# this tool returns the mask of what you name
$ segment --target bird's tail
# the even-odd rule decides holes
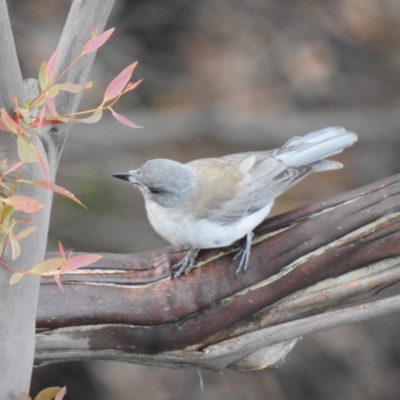
[[[290,167],[296,167],[312,165],[314,171],[320,171],[341,168],[342,164],[335,161],[325,160],[325,158],[339,153],[344,149],[354,144],[357,140],[357,136],[355,133],[348,131],[341,127],[330,127],[322,130],[310,133],[302,137],[295,137],[291,139],[276,152],[275,157],[280,160],[286,165]]]

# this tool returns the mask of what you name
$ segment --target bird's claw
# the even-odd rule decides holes
[[[200,249],[195,248],[191,248],[184,258],[179,261],[179,262],[172,266],[172,278],[174,279],[178,277],[183,274],[184,275],[189,272],[194,268],[194,265],[195,259]]]
[[[246,273],[248,267],[248,263],[251,249],[251,242],[253,237],[253,233],[251,232],[246,235],[245,240],[241,249],[237,252],[233,258],[233,260],[240,258],[239,263],[237,268],[235,272],[235,276],[237,277],[239,273],[244,272],[242,273]]]

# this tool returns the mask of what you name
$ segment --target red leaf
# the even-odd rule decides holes
[[[131,128],[140,128],[142,127],[135,124],[129,120],[125,117],[115,112],[116,111],[111,110],[112,114],[113,115],[115,119]]]
[[[104,95],[103,102],[111,100],[117,97],[121,93],[128,83],[137,64],[137,61],[127,67],[118,75],[111,82],[108,86],[106,90]]]
[[[65,189],[49,181],[41,180],[31,180],[29,181],[20,181],[22,182],[34,185],[35,186],[45,189],[50,190],[54,192],[62,195],[68,198],[69,198],[82,206],[86,208],[81,201],[72,194],[72,193]]]
[[[40,121],[39,119],[38,119],[32,122],[30,125],[31,128],[38,128],[49,125],[64,124],[68,122],[74,122],[69,120],[71,119],[57,116],[53,116],[50,114],[45,117],[47,118]]]
[[[103,256],[95,254],[83,254],[85,255],[80,255],[69,258],[65,263],[62,268],[62,273],[73,271],[78,269],[89,265],[101,259]]]
[[[13,207],[14,209],[18,211],[22,211],[27,213],[31,213],[38,212],[43,206],[43,204],[32,198],[27,196],[19,195],[14,195],[7,198],[5,198],[1,199],[2,202]]]
[[[51,78],[54,72],[55,67],[58,57],[58,55],[59,53],[57,49],[52,55],[49,60],[45,69],[45,76],[49,79]]]
[[[107,41],[112,34],[116,28],[112,28],[104,32],[99,35],[94,37],[87,42],[83,47],[83,53],[90,53],[97,50],[100,47]]]
[[[40,128],[44,125],[43,123],[46,110],[46,106],[43,106],[40,111],[39,116],[38,120],[37,118],[36,126],[39,128]]]

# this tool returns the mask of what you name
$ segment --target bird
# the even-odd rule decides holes
[[[122,173],[113,174],[114,177],[128,181],[139,189],[144,197],[147,214],[150,223],[158,234],[173,245],[185,245],[189,250],[184,258],[172,267],[172,279],[187,273],[195,267],[195,260],[200,250],[226,247],[244,238],[243,246],[234,258],[239,258],[236,275],[247,270],[253,234],[253,230],[269,215],[275,199],[311,173],[331,170],[344,167],[340,162],[325,159],[339,153],[357,141],[357,135],[340,127],[330,127],[301,136],[295,136],[284,144],[281,148],[264,151],[246,152],[219,157],[198,159],[184,164],[170,159],[153,159],[148,161],[138,169]]]

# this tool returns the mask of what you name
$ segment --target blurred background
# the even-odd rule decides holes
[[[111,174],[137,168],[149,159],[159,157],[183,161],[244,151],[278,147],[291,137],[333,125],[341,125],[359,134],[359,142],[336,159],[346,164],[344,169],[312,176],[281,197],[273,211],[278,213],[364,185],[398,172],[400,168],[400,2],[396,0],[168,0],[117,0],[107,27],[116,26],[116,32],[98,54],[90,77],[95,87],[84,95],[80,109],[96,108],[110,80],[131,62],[140,61],[133,78],[145,81],[118,104],[116,110],[144,128],[133,131],[107,116],[99,124],[73,127],[58,172],[57,183],[76,194],[90,209],[86,210],[63,198],[55,196],[48,248],[54,250],[59,239],[68,248],[100,252],[128,253],[150,250],[165,244],[152,230],[145,215],[141,196],[125,183],[112,178]],[[145,400],[262,399],[303,400],[324,399],[398,399],[400,395],[400,377],[399,314],[308,336],[294,350],[280,369],[249,374],[201,371],[204,387],[202,391],[198,372],[162,369],[108,362],[73,363],[35,369],[32,394],[49,385],[69,386],[67,399],[141,399]],[[24,77],[36,77],[40,64],[53,53],[72,2],[65,0],[11,0],[8,5],[19,57]]]

